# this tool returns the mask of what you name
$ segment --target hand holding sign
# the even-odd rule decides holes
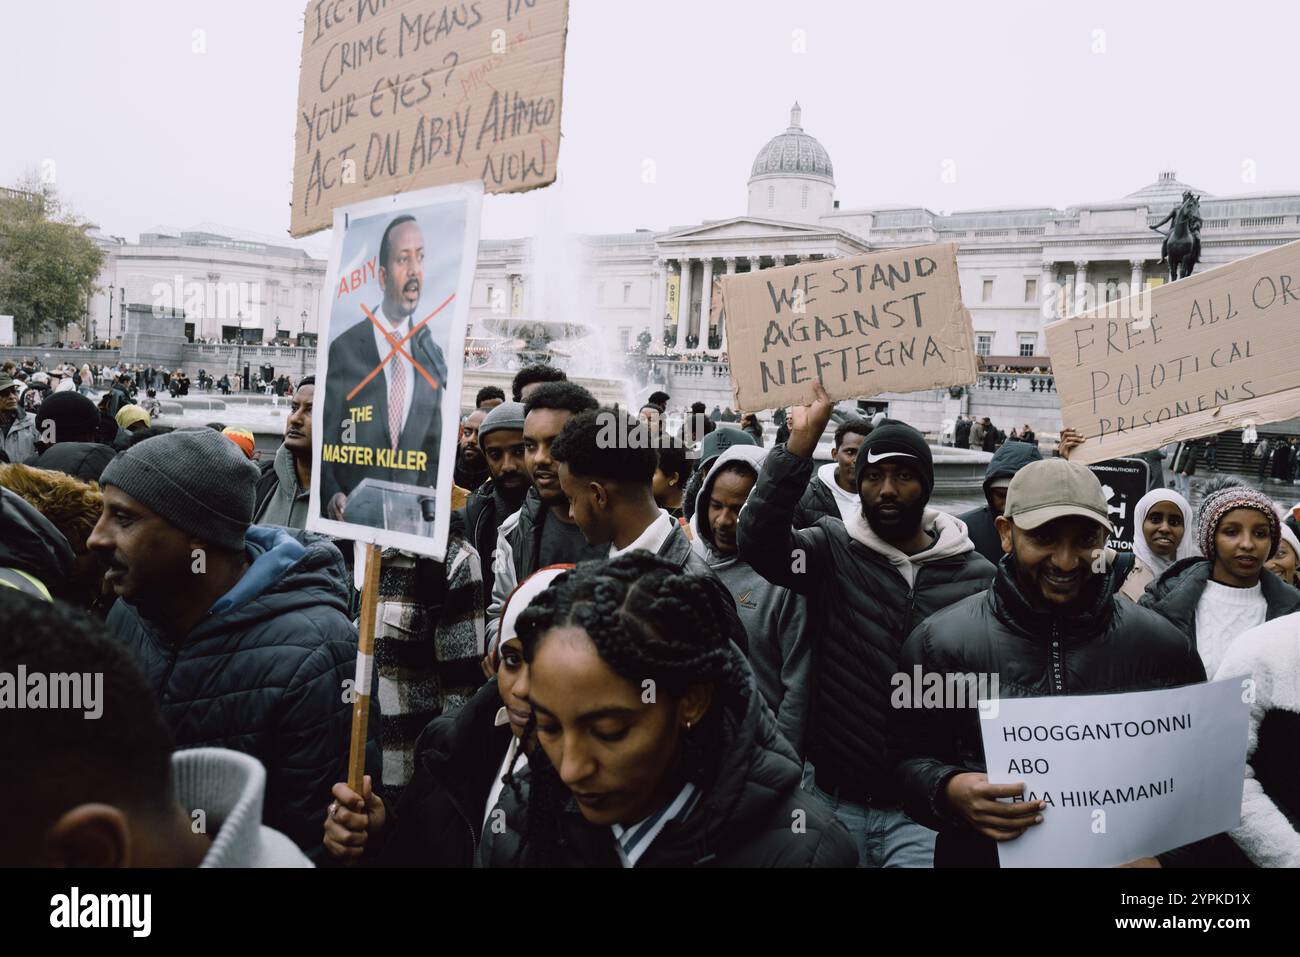
[[[1060,431],[1058,451],[1061,458],[1068,460],[1072,452],[1086,441],[1086,437],[1077,429],[1065,427]]]
[[[804,458],[811,458],[830,419],[833,409],[833,404],[826,391],[819,381],[813,384],[814,400],[810,406],[797,406],[792,409],[790,417],[790,435],[786,445],[787,451]]]
[[[1024,783],[990,784],[986,774],[970,772],[956,775],[947,782],[945,795],[951,807],[977,831],[999,842],[1013,840],[1030,827],[1043,822],[1041,812],[1046,805],[1041,801],[1003,803],[1000,798],[1019,798],[1024,792]]]

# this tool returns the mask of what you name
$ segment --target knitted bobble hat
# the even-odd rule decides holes
[[[1203,554],[1213,562],[1215,555],[1214,540],[1219,525],[1228,513],[1236,509],[1245,508],[1256,510],[1267,517],[1271,539],[1270,558],[1276,553],[1280,536],[1280,523],[1276,509],[1271,500],[1261,492],[1248,486],[1229,486],[1213,493],[1202,502],[1198,515],[1198,527],[1199,543]]]

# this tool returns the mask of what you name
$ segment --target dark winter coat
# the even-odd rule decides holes
[[[1148,586],[1139,604],[1156,612],[1175,626],[1190,640],[1193,650],[1198,646],[1195,621],[1197,606],[1213,568],[1213,564],[1208,558],[1193,556],[1176,562],[1155,582]],[[1261,590],[1267,605],[1266,621],[1300,611],[1300,589],[1288,585],[1277,576],[1267,571],[1260,576]]]
[[[103,471],[116,455],[116,450],[107,445],[90,442],[61,442],[51,446],[39,454],[32,463],[33,467],[63,473],[87,482],[98,482]]]
[[[936,613],[920,624],[907,639],[899,663],[899,673],[998,675],[997,695],[1002,698],[1129,692],[1174,687],[1206,680],[1203,665],[1184,635],[1149,610],[1116,599],[1113,575],[1106,575],[1089,609],[1065,617],[1030,605],[1015,579],[1014,556],[1005,556],[991,588]],[[975,832],[949,806],[943,794],[948,783],[958,773],[985,771],[979,710],[975,708],[906,708],[895,710],[890,745],[897,762],[895,772],[907,815],[938,832],[935,866],[997,866],[995,842]]]
[[[841,513],[833,491],[814,472],[804,492],[795,508],[792,520],[793,526],[797,529],[807,528],[816,524],[822,517],[840,518]]]
[[[995,527],[996,515],[989,503],[958,516],[966,524],[968,532],[977,552],[995,566],[1003,555],[1000,538]],[[983,487],[987,502],[990,484],[995,480],[1012,477],[1022,468],[1029,463],[1042,460],[1042,455],[1037,446],[1021,442],[1007,442],[994,454],[987,467]]]
[[[713,777],[699,783],[704,794],[686,819],[669,821],[638,862],[637,867],[851,867],[857,863],[857,851],[848,833],[821,799],[800,787],[801,765],[788,743],[778,732],[773,718],[748,675],[734,688],[716,689],[712,707],[721,709],[721,741]],[[620,867],[611,829],[588,824],[572,798],[561,813],[561,827],[565,837],[561,867]],[[505,833],[488,832],[480,852],[480,861],[491,867],[528,866],[532,863],[526,849],[521,861],[517,858],[528,812],[508,788],[503,790],[500,807],[507,811]]]
[[[461,523],[462,533],[476,549],[481,562],[485,608],[490,604],[494,578],[493,567],[493,556],[497,543],[497,533],[504,520],[519,509],[518,505],[512,508],[510,504],[497,490],[495,479],[490,478],[469,494],[465,507],[453,514],[453,520]]]
[[[53,596],[60,597],[73,572],[75,554],[67,539],[47,518],[20,496],[6,488],[0,487],[0,587],[14,587],[44,598],[23,576],[12,571],[17,570],[38,579]]]
[[[345,681],[356,675],[357,633],[348,616],[348,579],[342,555],[326,537],[277,527],[252,526],[245,536],[251,564],[240,581],[189,634],[176,641],[163,636],[123,599],[114,605],[106,621],[112,633],[128,647],[150,683],[178,748],[213,746],[241,751],[260,759],[268,774],[262,822],[292,838],[305,851],[318,851],[332,784],[346,780],[352,706],[345,698]],[[378,740],[380,726],[377,694],[371,701],[367,771],[380,779]]]
[[[797,530],[792,527],[793,510],[806,486],[814,463],[778,446],[766,458],[756,486],[741,513],[738,531],[739,556],[767,580],[807,596],[812,643],[811,710],[806,737],[808,758],[816,768],[819,788],[837,787],[845,801],[889,807],[896,802],[886,755],[886,732],[891,686],[902,641],[915,625],[934,612],[986,588],[995,571],[959,533],[963,546],[918,567],[912,589],[886,556],[853,537],[839,518],[824,518],[811,528]]]
[[[384,867],[472,867],[483,825],[487,800],[513,735],[509,724],[496,726],[493,721],[502,703],[495,678],[486,683],[458,712],[436,718],[425,727],[416,744],[415,772],[396,806],[387,806],[387,824],[377,843],[367,845],[364,861]]]

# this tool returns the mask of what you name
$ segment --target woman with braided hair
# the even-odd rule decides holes
[[[527,667],[523,691],[534,710],[528,731],[539,746],[530,754],[527,799],[514,780],[500,801],[508,826],[485,836],[479,858],[489,866],[662,867],[709,866],[853,866],[858,858],[848,833],[819,799],[800,789],[801,766],[755,687],[741,653],[730,640],[725,595],[670,563],[644,551],[632,551],[608,562],[585,563],[561,577],[523,612],[517,625]]]
[[[333,801],[324,819],[324,848],[335,863],[391,867],[472,867],[477,846],[486,830],[505,822],[497,803],[508,774],[518,775],[529,761],[521,743],[530,719],[528,701],[520,693],[525,666],[515,629],[519,613],[560,574],[573,565],[543,567],[519,584],[506,601],[497,638],[483,665],[493,677],[457,711],[437,717],[426,726],[416,742],[414,774],[395,802],[373,792],[369,775],[364,778],[364,797],[341,781],[332,787]]]

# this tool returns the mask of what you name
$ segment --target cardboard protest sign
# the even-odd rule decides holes
[[[1049,324],[1045,330],[1064,426],[1079,430],[1088,440],[1071,454],[1072,461],[1094,462],[1243,426],[1248,421],[1260,424],[1300,416],[1300,388],[1295,371],[1300,365],[1300,339],[1293,334],[1300,317],[1300,242],[1295,242],[1152,289],[1149,293]]]
[[[560,137],[561,95],[569,0],[479,0],[445,5],[409,0],[312,0],[306,8],[296,127],[291,235],[302,236],[330,226],[330,211],[340,204],[479,178],[490,193],[528,190],[554,182]]]
[[[1108,695],[1057,695],[1043,698],[1001,699],[980,703],[982,735],[989,783],[1024,783],[1023,801],[1047,801],[1042,821],[1014,840],[998,844],[1001,867],[1110,867],[1158,854],[1238,826],[1240,818],[1249,708],[1245,677],[1169,689]]]
[[[1131,551],[1136,532],[1134,514],[1137,503],[1147,492],[1149,469],[1147,461],[1136,458],[1122,458],[1088,465],[1101,484],[1108,501],[1108,508],[1115,532],[1108,541],[1108,547],[1121,551]]]
[[[359,542],[367,542],[443,559],[448,534],[464,360],[464,343],[478,241],[483,184],[472,182],[337,208],[323,314],[329,319],[318,355],[316,397],[313,406],[313,470],[308,529]]]
[[[736,407],[751,412],[809,402],[814,380],[820,380],[832,400],[969,384],[976,380],[976,362],[970,318],[962,304],[954,243],[910,247],[871,255],[815,262],[723,277],[722,282],[728,350]]]

